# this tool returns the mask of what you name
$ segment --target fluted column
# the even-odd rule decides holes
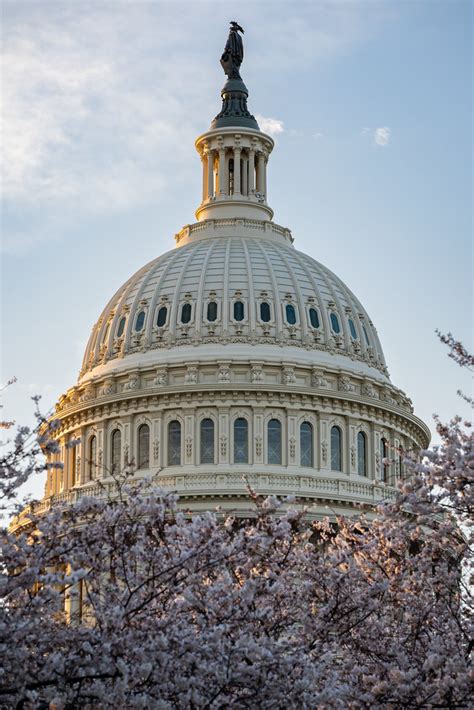
[[[255,151],[252,149],[249,150],[248,171],[248,194],[253,195],[255,191]]]
[[[227,195],[227,184],[228,180],[226,168],[226,157],[224,148],[219,148],[219,176],[218,174],[219,182],[219,195]]]
[[[248,154],[243,154],[242,163],[242,192],[244,196],[248,195]]]
[[[214,154],[212,150],[207,150],[207,188],[206,199],[213,197],[214,193]]]
[[[205,154],[201,154],[202,172],[202,201],[204,202],[207,198],[207,187],[208,183],[207,178],[207,162]]]
[[[239,146],[234,149],[234,187],[233,191],[235,195],[241,195],[241,173],[240,169],[241,149]]]
[[[260,151],[257,157],[258,162],[257,163],[257,192],[263,195],[264,194],[265,186],[264,184],[265,182],[264,172],[265,168],[265,158],[264,153]]]

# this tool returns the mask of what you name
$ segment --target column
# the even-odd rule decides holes
[[[207,167],[208,165],[205,152],[201,153],[202,171],[202,203],[208,198],[207,191],[208,187],[207,172]]]
[[[234,191],[233,189],[234,194],[240,196],[241,194],[241,172],[240,170],[241,148],[237,146],[234,150]]]
[[[226,162],[225,149],[220,147],[219,152],[219,171],[218,176],[219,180],[219,195],[227,195],[227,186],[228,180],[226,168]]]
[[[214,155],[213,151],[209,150],[207,152],[207,189],[206,198],[208,199],[214,196]]]
[[[243,154],[242,161],[242,192],[244,196],[248,195],[248,154]]]
[[[265,168],[265,158],[264,154],[260,151],[257,156],[258,161],[257,164],[257,191],[263,196],[265,189],[264,181],[265,182],[264,172]]]
[[[249,149],[248,168],[248,194],[252,196],[255,192],[255,153],[254,149]]]
[[[265,197],[265,201],[267,197],[267,171],[268,155],[264,153],[263,174],[263,193]]]

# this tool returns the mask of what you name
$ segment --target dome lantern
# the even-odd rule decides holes
[[[260,131],[257,121],[249,111],[247,105],[248,91],[240,75],[239,69],[243,58],[242,28],[233,20],[220,62],[228,78],[221,92],[222,108],[211,124],[211,129],[197,139],[195,145],[201,157],[203,174],[202,201],[196,212],[196,217],[200,222],[213,218],[243,217],[247,219],[272,220],[273,210],[267,205],[267,162],[274,145],[272,138]]]

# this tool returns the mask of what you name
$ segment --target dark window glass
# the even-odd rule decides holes
[[[234,423],[234,463],[248,463],[248,421],[244,418],[237,418]]]
[[[117,331],[117,337],[121,337],[123,334],[125,327],[126,321],[126,317],[122,317],[119,322],[118,328]]]
[[[165,324],[167,319],[167,306],[163,306],[159,308],[157,316],[157,326],[162,328]]]
[[[149,453],[150,435],[149,426],[146,424],[142,424],[138,430],[138,469],[148,469],[150,464],[149,459]]]
[[[262,302],[260,305],[260,317],[263,322],[269,322],[271,319],[270,305],[266,302]]]
[[[364,326],[362,326],[365,340],[367,347],[370,347],[370,343],[367,332]]]
[[[314,308],[310,308],[309,310],[309,314],[311,326],[315,328],[319,328],[320,327],[320,323],[318,313],[316,309]]]
[[[91,481],[96,478],[96,471],[97,449],[97,440],[96,436],[92,436],[89,441],[88,462],[88,466],[89,480]]]
[[[331,429],[331,469],[337,471],[342,471],[342,451],[341,432],[340,427],[334,426]]]
[[[135,327],[135,331],[140,332],[143,328],[145,320],[145,313],[144,311],[140,311],[137,317]]]
[[[242,321],[244,318],[244,306],[243,302],[239,301],[235,301],[234,304],[234,319],[237,321]]]
[[[70,460],[71,464],[71,473],[72,485],[74,486],[76,482],[76,475],[77,453],[77,446],[72,446],[71,452],[71,456]]]
[[[268,464],[282,464],[282,452],[281,429],[281,422],[275,419],[271,419],[268,424],[267,440],[268,448]]]
[[[357,454],[358,470],[358,474],[363,476],[367,475],[366,464],[367,459],[366,448],[366,437],[363,432],[359,432],[357,438]]]
[[[349,326],[351,337],[355,340],[359,339],[358,338],[354,323],[352,319],[349,319],[348,324],[349,322]]]
[[[185,324],[189,323],[191,319],[191,305],[190,303],[186,303],[182,306],[181,317],[181,321],[184,325]]]
[[[200,430],[200,463],[214,463],[214,421],[208,418],[201,421]]]
[[[209,322],[213,322],[217,320],[217,303],[215,302],[209,302],[207,306],[207,319]]]
[[[291,304],[287,304],[286,307],[286,319],[289,324],[292,325],[296,324],[296,315],[295,308]]]
[[[340,328],[339,321],[337,316],[333,311],[330,315],[330,319],[333,332],[337,334],[341,333],[340,332]]]
[[[300,429],[300,466],[313,467],[313,428],[311,424],[307,422],[302,422]]]
[[[106,342],[108,338],[110,328],[110,324],[107,324],[107,325],[102,338],[102,343],[106,343]]]
[[[112,473],[116,473],[120,470],[121,460],[121,434],[120,430],[116,429],[112,434],[111,443],[111,465]]]
[[[181,425],[179,421],[170,421],[168,428],[168,465],[181,465]]]
[[[388,464],[384,463],[384,459],[388,459],[388,449],[386,440],[383,437],[380,442],[380,455],[381,461],[380,463],[382,476],[382,480],[386,482],[388,478],[389,468]]]

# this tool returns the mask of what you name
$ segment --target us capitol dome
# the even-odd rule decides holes
[[[197,222],[185,226],[175,237],[177,247],[146,264],[111,297],[92,329],[77,383],[59,398],[53,418],[61,420],[57,431],[59,451],[50,462],[64,465],[49,468],[42,507],[114,490],[114,474],[131,467],[136,477],[152,476],[159,485],[178,494],[182,508],[193,511],[221,508],[244,516],[251,508],[247,485],[262,495],[292,496],[315,517],[358,511],[394,494],[397,481],[403,477],[403,451],[427,447],[430,435],[427,426],[414,415],[411,400],[391,382],[376,328],[361,302],[333,272],[296,248],[290,230],[275,223],[267,194],[267,167],[275,142],[261,130],[247,106],[248,91],[238,72],[244,55],[239,27],[233,22],[221,62],[227,77],[222,94],[222,108],[207,131],[194,143],[202,161],[202,201],[196,212]]]

